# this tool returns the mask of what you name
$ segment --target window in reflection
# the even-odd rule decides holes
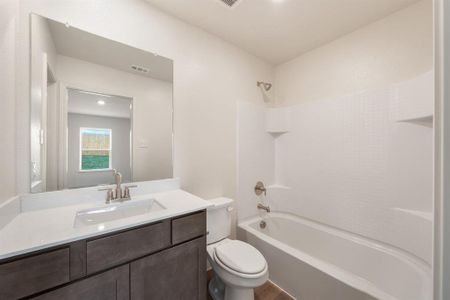
[[[110,169],[112,168],[111,163],[112,150],[111,145],[112,133],[112,129],[86,128],[80,128],[80,171],[90,171]]]

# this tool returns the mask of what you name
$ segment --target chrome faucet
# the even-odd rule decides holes
[[[271,213],[269,212],[271,211],[269,206],[267,206],[269,205],[265,206],[262,204],[260,202],[257,206],[258,210],[259,209],[265,210],[267,213]]]
[[[122,186],[121,188],[122,180],[122,174],[115,169],[113,169],[114,174],[115,186],[116,184],[115,190],[114,199],[122,199],[123,194],[122,193]]]
[[[112,169],[115,182],[115,186],[114,191],[111,187],[99,189],[99,191],[107,191],[106,200],[106,204],[108,204],[116,200],[122,201],[129,200],[131,199],[130,192],[130,188],[134,188],[138,186],[136,185],[131,185],[125,186],[123,190],[122,187],[122,176],[120,172],[119,173],[116,169]]]

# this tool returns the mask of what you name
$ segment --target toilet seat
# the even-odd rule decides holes
[[[259,251],[251,245],[241,241],[235,240],[229,240],[228,242],[222,243],[216,247],[215,246],[213,257],[217,264],[230,273],[243,278],[258,278],[267,272],[267,264],[265,259]]]

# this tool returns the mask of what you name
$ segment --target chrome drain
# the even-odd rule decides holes
[[[267,228],[266,227],[267,223],[263,220],[262,220],[259,225],[261,229]]]

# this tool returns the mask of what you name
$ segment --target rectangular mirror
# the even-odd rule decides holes
[[[173,174],[172,160],[173,118],[173,61],[167,58],[122,44],[37,15],[31,14],[31,59],[30,166],[30,192],[41,192],[94,186],[113,183],[113,170],[120,172],[124,182],[132,182],[171,178]]]

